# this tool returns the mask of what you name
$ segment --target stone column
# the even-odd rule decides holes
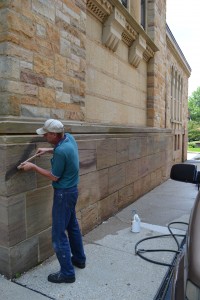
[[[147,19],[147,33],[151,38],[157,46],[159,50],[149,62],[148,64],[147,83],[147,126],[164,128],[166,122],[165,118],[166,84],[165,77],[166,79],[166,1],[150,0],[146,2],[148,6],[147,11],[148,12]],[[162,39],[159,37],[163,37]]]

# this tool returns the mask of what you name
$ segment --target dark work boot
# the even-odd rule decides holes
[[[50,282],[57,283],[71,283],[75,282],[75,278],[74,276],[72,277],[65,277],[61,272],[57,272],[57,273],[50,274],[48,277],[48,281]]]

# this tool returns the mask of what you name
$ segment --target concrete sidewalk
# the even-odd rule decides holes
[[[12,282],[0,276],[0,299],[5,300],[20,299],[43,300],[47,299],[82,300],[102,300],[106,299],[121,300],[148,300],[153,299],[168,269],[167,267],[154,264],[146,261],[135,255],[135,244],[140,240],[144,238],[168,233],[166,225],[173,221],[179,221],[188,222],[190,213],[198,191],[194,184],[176,182],[170,179],[159,186],[102,224],[86,235],[84,237],[84,241],[87,258],[87,266],[84,270],[76,269],[76,282],[72,284],[54,284],[47,281],[48,274],[52,272],[56,272],[59,268],[58,262],[54,256],[37,267],[24,274],[14,282]],[[175,241],[171,238],[159,238],[145,242],[139,246],[140,248],[151,249],[171,249],[178,250]],[[133,209],[136,209],[142,221],[140,233],[131,233],[131,213]],[[174,255],[167,253],[159,253],[148,254],[148,257],[162,262],[170,263]],[[185,226],[175,226],[184,233]],[[191,162],[198,165],[198,161]]]

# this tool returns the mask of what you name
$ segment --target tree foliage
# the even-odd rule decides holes
[[[200,122],[200,87],[198,87],[196,91],[195,90],[189,98],[188,105],[190,115],[190,119],[193,121]]]
[[[200,141],[200,124],[198,122],[190,120],[188,123],[188,138],[189,142],[196,141]]]
[[[199,141],[200,139],[200,87],[198,87],[196,91],[193,92],[188,101],[188,105],[190,117],[190,121],[188,123],[188,140],[191,141]]]

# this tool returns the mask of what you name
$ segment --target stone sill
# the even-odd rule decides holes
[[[156,133],[165,132],[171,133],[171,129],[166,129],[150,127],[140,127],[117,125],[116,126],[112,125],[106,125],[94,123],[65,121],[61,120],[65,126],[65,130],[74,134],[96,134],[94,135],[101,134],[124,134],[143,133],[141,134],[148,133]],[[30,120],[32,121],[24,120],[0,120],[0,136],[7,135],[35,135],[36,129],[43,126],[45,120]]]

